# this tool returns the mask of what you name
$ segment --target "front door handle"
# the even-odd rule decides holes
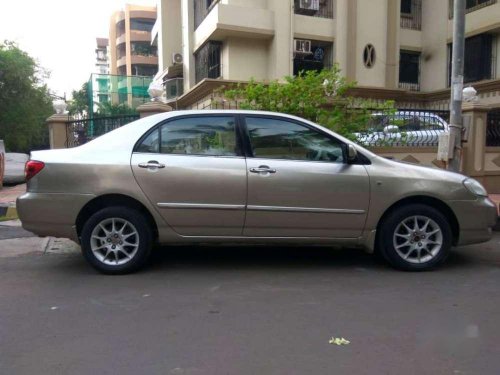
[[[273,169],[267,166],[263,165],[264,166],[260,166],[257,168],[250,168],[250,172],[253,173],[269,173],[273,174],[277,172],[276,169]]]
[[[140,168],[144,168],[161,169],[165,168],[165,165],[160,163],[157,161],[149,161],[146,163],[141,163],[138,165]]]

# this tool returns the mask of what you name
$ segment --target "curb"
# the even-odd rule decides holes
[[[18,219],[17,207],[0,207],[0,218],[11,219]]]

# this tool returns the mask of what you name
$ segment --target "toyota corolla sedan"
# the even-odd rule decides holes
[[[129,124],[76,148],[33,152],[26,166],[27,192],[16,201],[23,228],[39,235],[71,238],[80,244],[85,259],[100,272],[115,274],[135,271],[145,264],[154,244],[292,244],[361,247],[370,252],[378,252],[395,268],[420,272],[443,264],[452,247],[488,241],[497,216],[496,209],[481,184],[463,175],[384,159],[327,129],[297,117],[274,113],[247,111],[176,111],[145,118]]]

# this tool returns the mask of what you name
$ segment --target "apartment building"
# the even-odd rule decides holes
[[[167,88],[167,96],[181,107],[199,106],[199,102],[215,88],[226,82],[247,81],[252,77],[258,80],[272,80],[295,74],[301,70],[318,70],[338,63],[346,76],[358,84],[357,95],[386,99],[447,107],[449,91],[453,11],[453,0],[159,0],[157,7],[158,14],[152,37],[160,52],[158,78],[163,80]],[[497,78],[500,62],[497,56],[500,40],[500,3],[496,0],[467,0],[467,32],[465,71],[465,83],[474,85],[487,103],[500,106],[500,82]]]
[[[112,75],[131,76],[154,76],[158,70],[158,55],[156,46],[151,46],[151,32],[156,20],[156,8],[126,4],[123,10],[119,10],[112,15],[110,22],[109,40],[110,56],[110,71]]]
[[[102,103],[110,101],[109,89],[110,83],[109,75],[110,71],[109,58],[109,42],[108,38],[96,38],[96,47],[95,52],[96,56],[95,69],[95,74],[92,75],[92,85],[93,89],[97,91],[95,101],[97,103]]]
[[[109,49],[108,51],[109,44],[109,40],[106,38],[96,38],[96,47],[95,51],[96,57],[95,68],[95,72],[101,74],[109,74],[110,70],[109,61]]]

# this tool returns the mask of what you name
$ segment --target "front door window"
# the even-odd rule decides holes
[[[342,163],[344,162],[344,154],[342,145],[331,138],[305,126],[296,123],[278,119],[266,118],[257,118],[249,117],[246,121],[249,136],[252,148],[253,156],[258,158],[311,161]]]

